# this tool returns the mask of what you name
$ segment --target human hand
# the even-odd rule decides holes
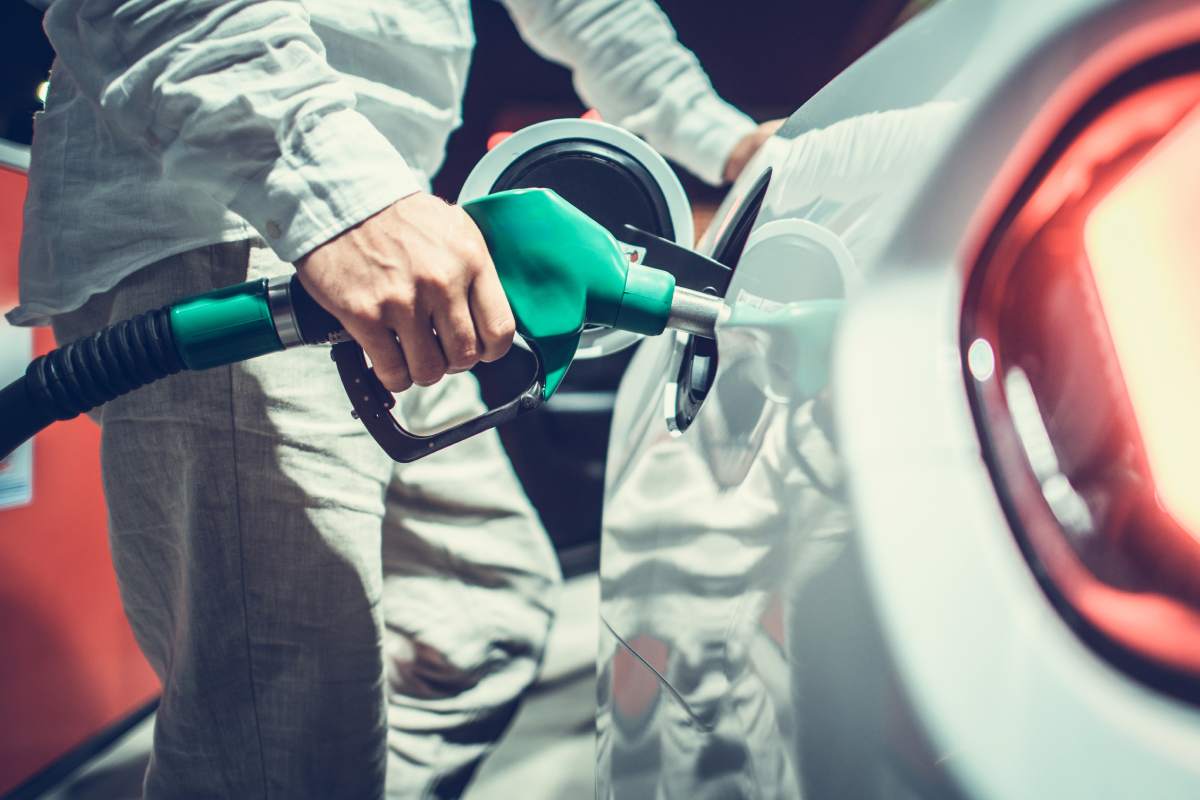
[[[508,352],[515,330],[514,319],[480,230],[463,210],[429,194],[417,193],[402,199],[311,251],[296,264],[300,281],[317,302],[336,317],[370,357],[376,375],[388,390],[399,393],[414,384],[431,386],[448,373],[467,371],[479,361],[494,361]]]
[[[762,123],[749,133],[744,136],[734,147],[727,159],[723,173],[724,181],[733,182],[741,173],[745,167],[764,142],[768,139],[781,127],[785,120],[777,119]]]

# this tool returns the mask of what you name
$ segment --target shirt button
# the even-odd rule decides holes
[[[266,232],[270,238],[275,239],[279,238],[282,234],[282,230],[279,224],[273,220],[269,220],[266,224]]]

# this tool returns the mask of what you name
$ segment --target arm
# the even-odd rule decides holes
[[[504,0],[523,37],[540,55],[573,68],[576,91],[606,119],[646,137],[650,144],[706,181],[714,184],[727,177],[724,168],[738,143],[752,135],[756,127],[750,119],[723,101],[715,92],[695,56],[677,41],[674,30],[653,0]]]
[[[51,4],[44,24],[61,64],[108,124],[158,158],[168,179],[208,193],[253,225],[285,260],[293,261],[336,234],[419,188],[404,160],[355,108],[355,94],[326,63],[323,46],[313,31],[301,3],[290,0],[61,0]]]
[[[355,108],[355,93],[326,62],[323,48],[299,0],[59,0],[51,5],[44,24],[62,65],[111,129],[139,144],[161,163],[163,173],[181,186],[206,192],[254,226],[285,261],[300,261],[301,278],[312,293],[366,349],[385,384],[398,391],[410,382],[433,383],[448,369],[468,368],[481,355],[497,357],[507,348],[511,319],[481,237],[464,213],[418,192],[419,185],[401,155]],[[487,319],[478,336],[470,321],[477,314]]]

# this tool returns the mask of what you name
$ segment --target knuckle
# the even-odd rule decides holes
[[[439,272],[425,273],[419,277],[418,282],[419,286],[418,291],[425,296],[429,296],[441,299],[449,296],[451,287],[451,282],[448,276]]]
[[[415,364],[410,364],[410,369],[413,382],[422,386],[427,386],[432,385],[442,378],[445,373],[445,366],[441,364],[437,364],[430,361],[426,361]]]
[[[489,275],[496,275],[496,271],[488,250],[484,247],[481,252],[477,253],[470,261],[470,276],[473,281]]]
[[[476,233],[471,242],[471,264],[477,275],[488,271],[495,272],[495,268],[490,251],[487,246],[481,235]]]
[[[388,320],[409,318],[414,312],[415,301],[410,293],[403,291],[394,293],[379,304],[377,313],[379,323]]]
[[[347,301],[344,307],[345,313],[353,319],[369,325],[376,325],[382,320],[382,310],[379,304],[362,298],[358,298]]]
[[[399,392],[411,386],[411,379],[406,368],[402,363],[398,363],[393,357],[385,360],[372,358],[372,369],[379,380],[390,392]]]
[[[463,344],[453,349],[449,359],[449,367],[454,369],[461,370],[469,369],[479,361],[479,354],[477,348],[472,344]]]
[[[387,371],[381,372],[377,371],[377,375],[386,389],[391,392],[401,392],[412,386],[412,381],[406,372],[400,371]]]
[[[490,253],[481,233],[473,225],[469,236],[465,237],[466,241],[465,243],[469,253],[473,256],[473,261],[480,265],[484,264],[490,260]]]
[[[515,321],[511,315],[505,315],[503,316],[494,318],[487,323],[485,327],[491,337],[507,345],[511,342],[516,332],[516,328]]]
[[[483,359],[489,361],[496,361],[507,352],[511,346],[515,332],[515,325],[510,321],[497,321],[494,325],[486,329],[484,336],[486,342]]]

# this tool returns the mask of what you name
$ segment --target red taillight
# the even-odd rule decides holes
[[[1083,227],[1085,251],[1129,398],[1155,490],[1165,510],[1195,537],[1200,538],[1200,113],[1194,112],[1166,135],[1093,209]]]
[[[1082,111],[1022,191],[973,274],[964,315],[964,357],[986,454],[1019,539],[1052,597],[1069,609],[1067,617],[1110,653],[1132,654],[1152,671],[1200,690],[1200,356],[1200,64],[1193,58],[1193,72],[1180,71],[1181,58],[1171,57],[1172,77],[1149,66],[1120,82]]]

